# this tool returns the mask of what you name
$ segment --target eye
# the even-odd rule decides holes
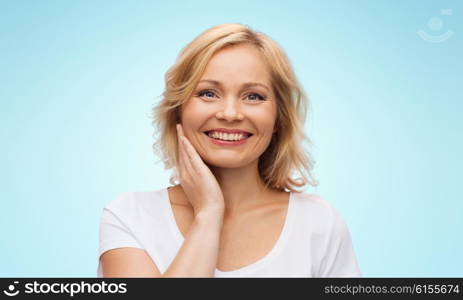
[[[260,95],[261,94],[254,93],[252,93],[247,95],[248,99],[254,101],[256,100],[263,101],[266,99],[265,97]]]
[[[215,96],[215,93],[213,91],[207,90],[204,90],[200,91],[197,95],[198,97],[202,97],[211,98]]]

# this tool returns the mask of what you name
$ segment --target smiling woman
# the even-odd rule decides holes
[[[98,276],[119,277],[359,277],[360,273],[347,224],[333,206],[319,196],[302,192],[295,189],[316,184],[311,173],[313,162],[302,146],[303,141],[310,141],[303,132],[308,102],[282,49],[270,38],[241,24],[223,24],[205,31],[183,49],[174,65],[166,72],[166,85],[161,102],[153,108],[155,128],[158,134],[154,148],[168,169],[175,169],[170,181],[173,186],[160,190],[123,194],[105,207],[101,219]],[[294,171],[302,177],[293,179]]]
[[[175,168],[177,151],[175,129],[171,124],[179,122],[182,109],[189,99],[199,97],[203,100],[214,102],[206,109],[217,109],[217,105],[238,105],[254,112],[264,113],[263,109],[277,109],[273,113],[275,128],[281,128],[270,136],[270,143],[265,152],[259,161],[259,170],[263,180],[268,186],[283,190],[295,191],[295,188],[317,184],[311,173],[314,164],[309,154],[302,150],[303,142],[311,143],[310,139],[304,135],[303,128],[308,106],[308,101],[293,72],[287,57],[281,48],[265,34],[253,31],[249,28],[240,24],[224,24],[207,30],[195,39],[182,50],[176,62],[166,73],[166,86],[164,98],[154,110],[154,124],[160,134],[153,147],[157,154],[162,157],[167,169]],[[232,94],[241,100],[234,104],[227,102]],[[295,180],[291,176],[296,170],[302,177]],[[230,107],[226,110],[217,112],[229,117]],[[175,184],[178,176],[174,175],[169,183]],[[238,111],[239,118],[244,111]],[[199,154],[204,158],[205,152]]]

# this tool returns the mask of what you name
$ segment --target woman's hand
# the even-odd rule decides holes
[[[197,216],[199,212],[211,212],[223,216],[224,208],[224,200],[222,191],[215,177],[208,167],[203,161],[195,149],[183,133],[183,129],[181,124],[176,124],[179,148],[178,170],[180,179],[180,183],[189,201],[193,207],[195,216]]]

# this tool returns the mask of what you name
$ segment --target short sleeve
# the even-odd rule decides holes
[[[334,207],[331,207],[332,213],[332,217],[331,227],[326,250],[320,265],[319,277],[362,277],[358,264],[352,242],[351,236],[346,223],[344,220],[335,209]]]
[[[103,210],[101,217],[99,231],[99,257],[105,252],[111,249],[119,248],[124,247],[130,247],[143,248],[126,225],[114,212],[109,209],[105,207]]]

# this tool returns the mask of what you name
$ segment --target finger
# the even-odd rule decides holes
[[[179,176],[181,176],[185,174],[185,156],[183,148],[184,147],[183,144],[180,139],[180,135],[177,129],[177,133],[178,153],[178,168]],[[178,125],[177,128],[178,130]]]
[[[177,148],[178,162],[179,167],[182,162],[181,147],[182,145],[180,140],[180,136],[178,132],[178,126],[176,126],[177,136],[177,144],[178,144]]]
[[[188,157],[192,165],[192,166],[196,172],[200,172],[204,167],[204,163],[199,155],[196,150],[190,142],[185,136],[182,136],[181,138],[184,145],[184,150]]]
[[[179,134],[180,142],[182,145],[182,150],[184,154],[184,160],[186,161],[185,163],[189,169],[189,170],[194,177],[196,170],[194,166],[192,158],[190,154],[187,150],[187,146],[189,142],[187,138],[183,132],[183,128],[181,124],[177,124],[177,126]]]
[[[176,125],[177,138],[178,150],[177,148],[178,154],[177,152],[178,156],[178,162],[179,166],[183,163],[182,160],[182,155],[181,150],[182,144],[180,139],[180,135],[178,129],[178,125]]]
[[[185,146],[183,141],[182,143],[182,133],[183,133],[179,125],[177,125],[178,138],[179,150],[179,156],[181,159],[181,167],[183,172],[187,172],[183,175],[189,175],[191,176],[194,171],[194,169],[191,162],[189,157],[185,150]]]
[[[184,147],[183,148],[188,157],[190,162],[192,163],[192,167],[193,167],[195,171],[199,172],[202,168],[203,162],[196,150],[188,139],[184,134],[182,125],[181,124],[177,124],[178,129],[180,133],[180,138],[184,145]]]

